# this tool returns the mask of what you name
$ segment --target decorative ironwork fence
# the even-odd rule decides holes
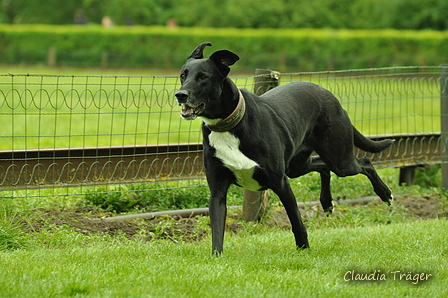
[[[0,75],[0,189],[10,191],[26,189],[82,187],[101,185],[203,178],[200,121],[183,121],[180,117],[180,110],[175,101],[174,94],[179,87],[179,79],[173,76],[65,76],[18,74]],[[397,140],[392,148],[371,157],[378,167],[411,166],[419,164],[447,163],[446,136],[441,137],[443,119],[448,112],[442,112],[441,98],[448,95],[442,92],[447,85],[446,67],[394,67],[377,69],[274,74],[281,84],[299,80],[317,83],[333,92],[347,111],[353,123],[362,133],[375,138],[393,137]],[[253,90],[255,77],[233,79],[238,86]],[[272,79],[268,74],[267,81]]]

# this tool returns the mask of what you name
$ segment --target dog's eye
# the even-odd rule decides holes
[[[185,74],[181,74],[180,77],[181,80],[183,80],[187,77],[186,76]]]
[[[200,80],[206,80],[208,77],[205,75],[200,75],[199,79],[200,77]]]

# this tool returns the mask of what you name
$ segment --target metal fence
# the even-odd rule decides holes
[[[193,180],[193,182],[179,182],[176,187],[204,184],[202,162],[200,120],[184,121],[180,118],[180,110],[173,95],[180,86],[177,76],[66,76],[9,74],[0,76],[0,120],[1,124],[0,145],[0,196],[55,195],[55,191],[46,191],[42,189],[58,189],[57,194],[73,195],[93,191],[96,187],[119,184]],[[394,67],[377,69],[274,74],[280,77],[280,84],[296,81],[309,81],[319,84],[333,92],[350,115],[353,123],[362,133],[377,138],[394,137],[397,141],[394,147],[372,157],[378,167],[395,166],[406,166],[424,163],[439,163],[446,160],[446,147],[441,138],[442,113],[441,100],[442,87],[447,85],[446,78],[441,78],[445,67]],[[246,78],[234,78],[234,82],[240,87],[254,90],[254,81],[259,78],[253,76]],[[35,188],[39,192],[29,192]]]

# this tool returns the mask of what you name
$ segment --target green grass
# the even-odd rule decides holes
[[[23,230],[22,224],[42,215],[32,210],[37,207],[67,209],[87,204],[83,196],[55,197],[36,197],[0,200],[0,224],[7,232],[7,241],[0,239],[0,243],[14,244],[8,247],[0,247],[0,262],[2,269],[0,280],[0,297],[191,297],[295,297],[301,295],[312,297],[377,297],[381,296],[404,297],[442,297],[448,293],[446,288],[448,252],[444,231],[448,228],[447,219],[418,220],[408,216],[398,205],[373,204],[358,206],[338,206],[330,217],[322,216],[312,208],[305,212],[309,215],[305,221],[310,239],[311,249],[306,251],[295,251],[292,232],[268,224],[269,216],[258,223],[239,222],[231,211],[228,220],[229,224],[237,223],[242,227],[237,234],[227,231],[225,238],[225,252],[222,258],[213,258],[210,253],[210,236],[199,242],[188,243],[176,238],[143,242],[138,235],[130,240],[123,235],[93,234],[86,235],[68,226],[56,226],[48,223],[44,229],[37,231]],[[206,186],[184,189],[156,190],[147,193],[166,208],[172,204],[196,204],[195,199],[207,197]],[[349,198],[370,194],[371,188],[363,175],[352,179],[332,179],[335,195],[345,195]],[[406,187],[396,185],[398,170],[386,168],[379,173],[392,186],[395,194],[421,197],[426,195],[443,197],[438,188]],[[317,177],[295,179],[294,190],[299,200],[317,200],[319,191]],[[353,270],[360,274],[384,273],[387,281],[345,281]],[[402,274],[431,274],[429,281],[406,281],[391,273],[398,271]],[[242,204],[242,192],[240,188],[231,188],[228,205]],[[209,218],[197,218],[210,235]],[[114,186],[115,190],[136,191],[137,186]],[[278,201],[273,196],[271,210],[276,210]],[[166,218],[161,227],[172,225],[172,219]],[[204,200],[198,204],[207,204]]]
[[[22,226],[20,217],[16,215],[15,207],[10,200],[2,200],[0,203],[0,251],[20,249],[25,247],[26,240],[22,237],[23,233]]]
[[[74,234],[67,233],[67,237],[72,237],[70,244],[60,247],[37,247],[27,250],[1,252],[2,276],[0,280],[0,297],[7,297],[192,297],[295,297],[299,296],[318,297],[442,297],[448,294],[446,286],[448,251],[445,234],[440,232],[448,229],[448,222],[444,220],[429,220],[379,226],[314,230],[310,232],[311,250],[299,251],[294,250],[292,235],[289,231],[267,229],[226,236],[225,255],[220,258],[211,257],[209,240],[192,244],[176,244],[164,241],[151,243],[145,243],[99,239],[85,243]],[[378,269],[388,277],[386,281],[357,282],[344,280],[345,273],[352,270],[361,273],[372,273]],[[429,281],[421,281],[414,285],[411,281],[392,279],[395,271],[431,274]]]

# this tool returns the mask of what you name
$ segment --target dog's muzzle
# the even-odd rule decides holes
[[[188,91],[184,90],[179,90],[175,93],[175,97],[176,97],[179,104],[185,104],[187,101],[189,96]]]
[[[199,113],[203,111],[205,107],[205,103],[199,104],[201,105],[194,106],[190,103],[187,104],[189,97],[188,91],[184,90],[180,90],[175,93],[175,94],[178,104],[183,106],[181,113],[181,117],[188,120],[193,120],[197,117]]]

